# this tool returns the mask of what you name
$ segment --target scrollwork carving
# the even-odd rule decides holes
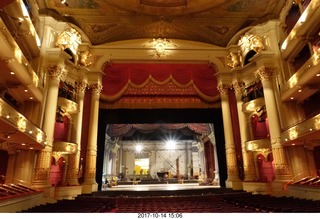
[[[92,91],[92,93],[97,94],[95,95],[100,95],[103,88],[104,87],[100,84],[98,83],[96,84],[92,84],[90,87]]]
[[[230,88],[230,86],[226,84],[219,84],[217,87],[217,88],[221,95],[228,95]]]
[[[264,67],[256,71],[256,77],[260,78],[262,80],[272,80],[272,78],[276,71],[275,72],[276,68],[274,67]]]
[[[60,66],[56,65],[51,65],[53,66],[48,66],[47,69],[47,75],[51,77],[55,78],[59,80],[66,75],[66,71]]]

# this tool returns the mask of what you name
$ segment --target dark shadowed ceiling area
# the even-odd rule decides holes
[[[88,37],[93,45],[97,45],[116,41],[146,38],[165,38],[189,40],[207,43],[223,47],[227,45],[234,35],[245,28],[255,25],[263,23],[269,20],[278,18],[281,11],[286,1],[284,0],[178,0],[65,0],[65,2],[60,0],[39,0],[40,13],[49,14],[61,20],[70,22],[80,27]]]

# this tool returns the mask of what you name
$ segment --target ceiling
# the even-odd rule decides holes
[[[207,0],[129,0],[125,1],[113,0],[67,0],[63,5],[60,0],[39,0],[40,13],[49,14],[61,20],[70,22],[80,27],[89,38],[91,44],[96,45],[117,41],[126,40],[148,38],[164,38],[188,40],[202,42],[224,47],[229,43],[233,36],[243,29],[255,25],[263,23],[271,19],[278,18],[282,8],[285,4],[286,0]]]

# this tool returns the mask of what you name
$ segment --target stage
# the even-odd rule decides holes
[[[122,196],[135,197],[158,196],[174,196],[195,195],[212,194],[224,192],[228,191],[232,191],[232,189],[222,188],[220,186],[206,185],[199,185],[199,183],[175,184],[171,183],[171,184],[141,184],[136,185],[130,184],[132,185],[120,185],[109,187],[103,187],[101,191],[93,192],[92,195],[95,196],[107,196],[111,197]]]
[[[220,186],[206,185],[200,185],[197,183],[180,184],[176,183],[178,184],[153,184],[133,185],[120,185],[109,187],[105,187],[101,190],[104,191],[162,191],[191,190],[195,190],[213,188],[220,188]]]

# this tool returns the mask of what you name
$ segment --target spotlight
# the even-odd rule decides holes
[[[166,143],[166,145],[167,149],[172,150],[174,150],[176,146],[176,142],[173,140],[168,140]]]
[[[140,153],[142,150],[142,145],[138,144],[137,146],[136,144],[136,152]]]

